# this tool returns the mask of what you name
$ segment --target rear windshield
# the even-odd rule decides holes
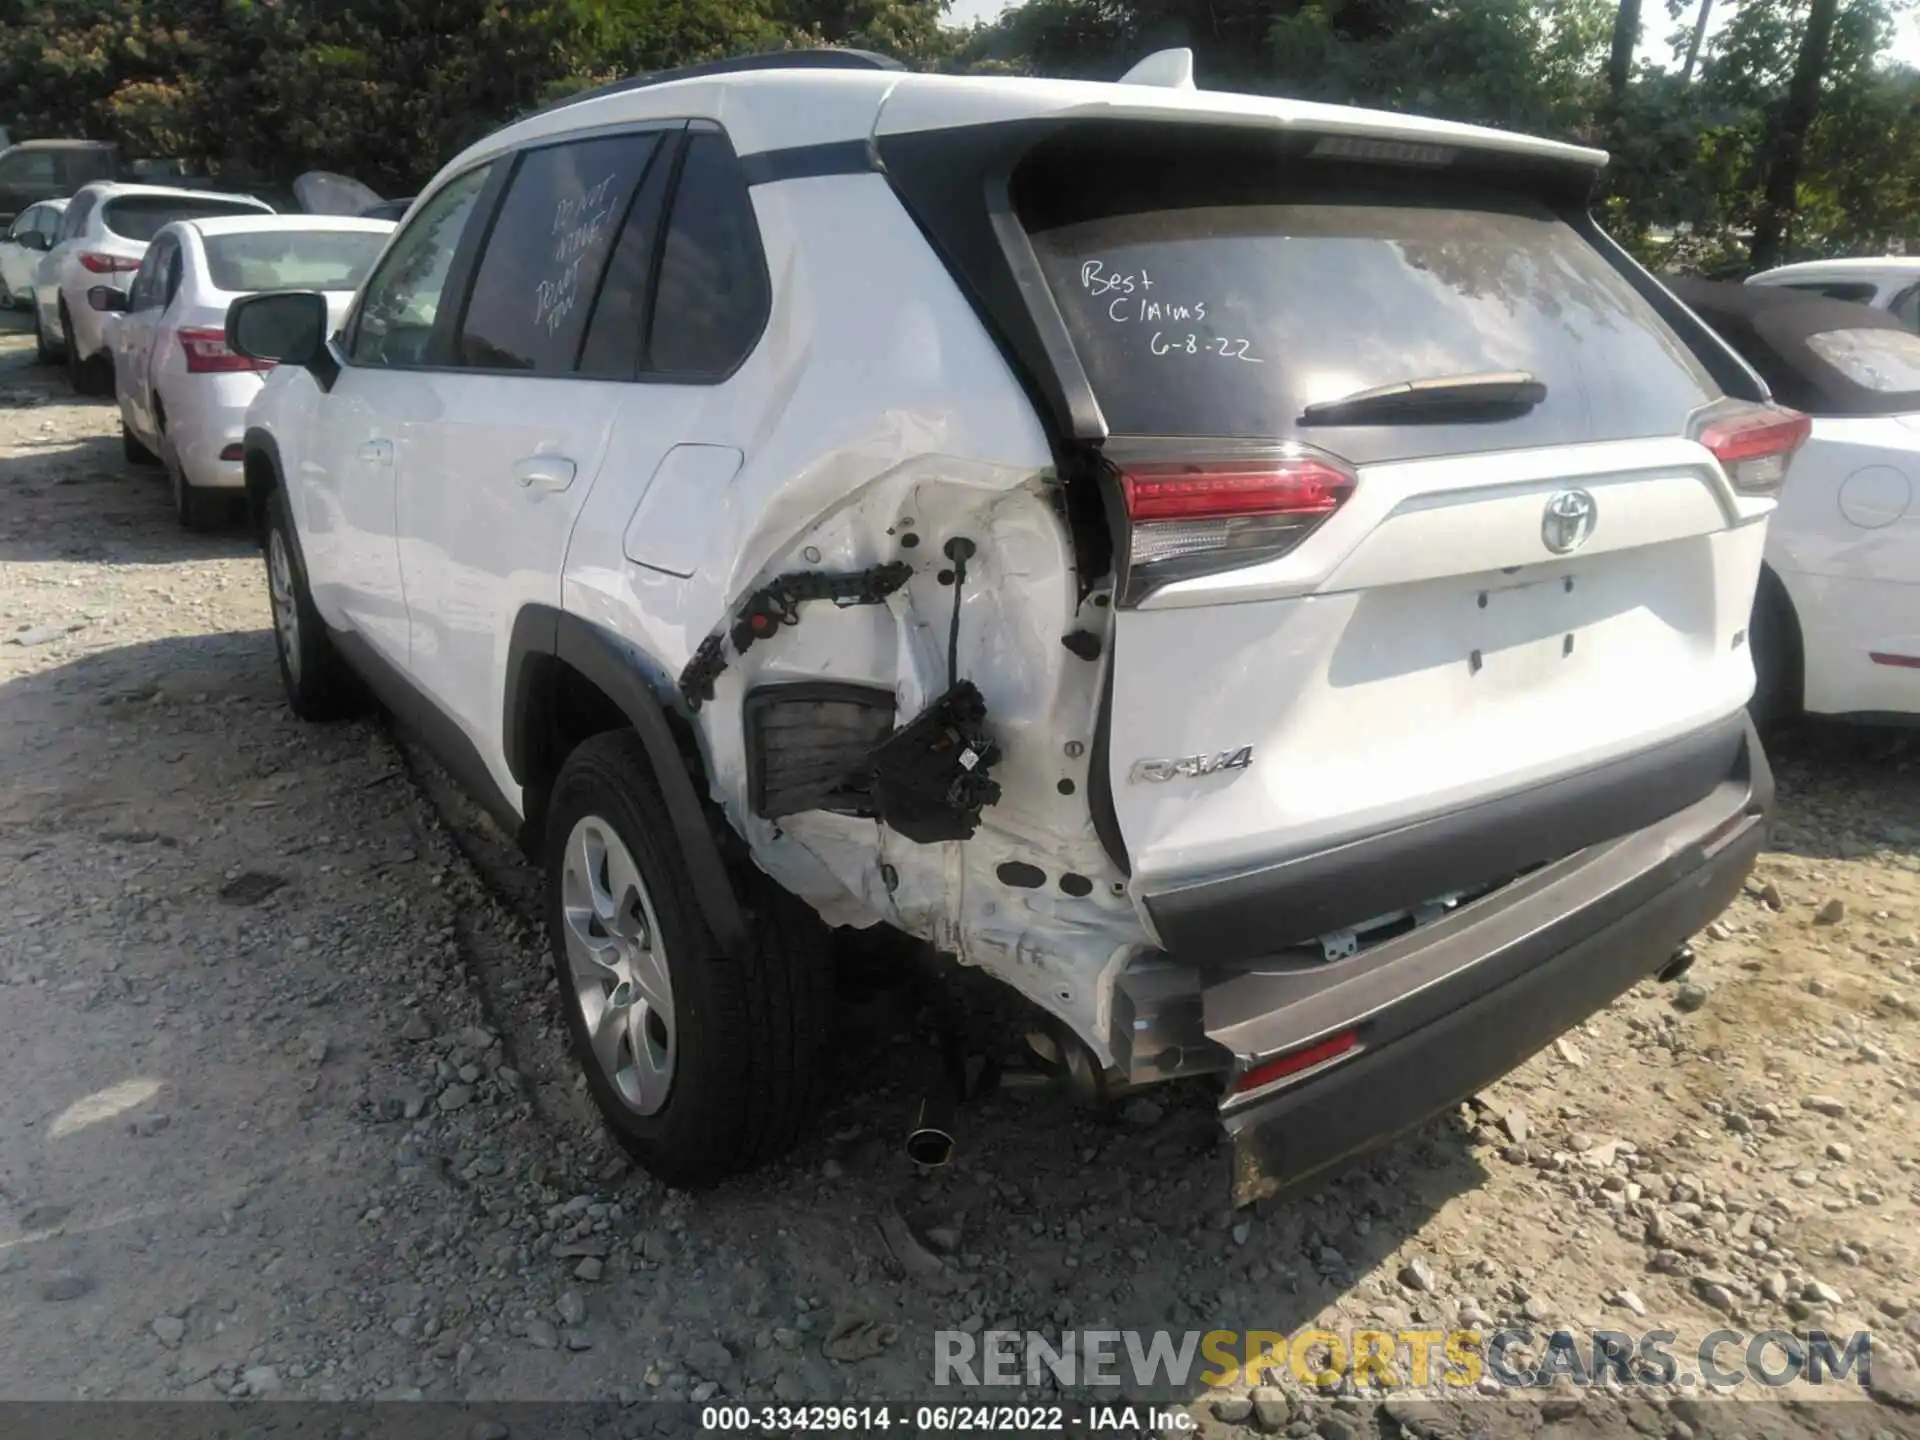
[[[1696,358],[1611,265],[1547,205],[1516,194],[1418,172],[1250,153],[1141,154],[1078,145],[1042,153],[1015,178],[1015,201],[1110,429],[1116,434],[1304,439],[1359,461],[1682,433],[1691,412],[1720,394]],[[1547,398],[1527,412],[1483,420],[1302,426],[1304,408],[1401,381],[1525,371],[1547,386]]]
[[[1807,346],[1856,385],[1885,395],[1920,391],[1920,335],[1895,329],[1865,328],[1821,332],[1808,337]]]
[[[103,221],[107,229],[124,239],[143,243],[150,242],[161,228],[174,221],[239,215],[269,213],[256,203],[210,196],[179,197],[160,195],[132,195],[107,200],[103,208]]]
[[[377,257],[388,236],[383,232],[356,232],[276,229],[205,237],[204,244],[211,283],[221,291],[242,292],[289,289],[355,291]]]

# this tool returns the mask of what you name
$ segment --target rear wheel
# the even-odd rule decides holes
[[[146,466],[152,466],[160,463],[159,457],[134,435],[130,428],[123,419],[121,423],[121,437],[124,458],[131,464]]]
[[[50,366],[59,363],[60,355],[48,342],[42,322],[38,303],[34,302],[32,307],[34,316],[34,329],[36,361],[40,364]]]
[[[346,717],[365,709],[365,692],[336,649],[312,600],[284,492],[276,488],[269,496],[266,514],[265,552],[270,603],[273,617],[277,659],[290,709],[303,720],[320,721]]]
[[[823,925],[806,907],[756,874],[738,880],[749,908],[751,952],[737,961],[724,955],[704,921],[667,811],[637,734],[624,729],[592,737],[572,752],[556,780],[547,822],[545,866],[552,959],[570,1034],[590,1092],[610,1129],[643,1168],[668,1185],[704,1186],[773,1158],[794,1144],[817,1108],[832,986]]]
[[[204,533],[217,528],[224,517],[226,496],[190,484],[176,450],[162,436],[162,461],[167,471],[176,518],[184,529],[197,533]]]
[[[61,308],[61,316],[66,363],[69,381],[75,394],[90,397],[97,397],[109,393],[112,387],[111,362],[103,354],[84,359],[80,355],[70,314],[63,301]]]

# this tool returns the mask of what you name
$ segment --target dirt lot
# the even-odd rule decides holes
[[[1426,1407],[1364,1391],[1314,1397],[1285,1364],[1250,1414],[1244,1388],[1180,1395],[1205,1431],[1361,1436],[1555,1427],[1569,1434],[1920,1433],[1920,1213],[1920,749],[1897,737],[1832,732],[1789,737],[1777,751],[1784,814],[1750,893],[1707,935],[1686,984],[1643,987],[1469,1106],[1310,1196],[1232,1214],[1204,1092],[1173,1092],[1096,1117],[1049,1097],[991,1097],[964,1117],[958,1163],[917,1177],[898,1149],[917,1064],[911,1039],[849,980],[844,1069],[814,1143],[784,1165],[694,1200],[636,1175],[603,1139],[563,1049],[526,875],[382,724],[302,727],[280,702],[259,560],[240,534],[193,539],[174,526],[158,475],[123,463],[111,404],[72,403],[14,325],[0,340],[0,1328],[0,1399],[290,1397],[365,1399],[927,1398],[936,1329],[1451,1328],[1874,1331],[1872,1400],[1733,1408],[1684,1389],[1575,1393],[1563,1380],[1543,1407],[1470,1391]]]

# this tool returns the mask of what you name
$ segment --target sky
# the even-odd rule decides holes
[[[1892,59],[1920,69],[1920,12],[1910,11],[1899,19],[1896,38],[1888,56]],[[1013,0],[954,0],[946,16],[947,23],[961,25],[993,18],[1006,9]],[[1655,31],[1665,28],[1664,7],[1655,4],[1645,7],[1652,22],[1643,28],[1642,50],[1644,54],[1648,45],[1665,48]],[[1710,21],[1710,31],[1718,27],[1734,7],[1725,0],[1719,0]],[[1679,56],[1673,60],[1677,67]]]

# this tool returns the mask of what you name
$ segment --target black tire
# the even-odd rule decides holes
[[[37,363],[47,366],[53,366],[60,363],[61,355],[48,343],[41,320],[38,302],[32,305],[34,320],[35,353]]]
[[[1804,674],[1802,648],[1797,620],[1784,585],[1770,568],[1762,568],[1749,626],[1748,642],[1756,677],[1755,690],[1747,708],[1756,727],[1764,730],[1796,718],[1802,709]]]
[[[166,470],[176,519],[183,529],[193,533],[206,533],[219,529],[228,514],[227,495],[194,486],[189,482],[176,452],[162,437],[163,454],[160,460]]]
[[[121,423],[121,437],[124,458],[131,464],[150,467],[161,463],[158,456],[136,437],[123,419]]]
[[[780,1156],[796,1142],[818,1110],[833,993],[825,927],[805,905],[755,873],[736,877],[735,884],[749,915],[750,954],[738,962],[722,955],[693,896],[693,886],[641,741],[631,730],[606,732],[582,743],[565,761],[552,793],[544,858],[551,954],[570,1037],[594,1100],[611,1131],[639,1165],[665,1184],[688,1188],[707,1186]],[[650,1115],[634,1108],[595,1058],[567,947],[566,855],[577,827],[597,822],[611,829],[625,847],[644,886],[672,989],[672,1071],[663,1102]]]
[[[61,308],[61,315],[67,373],[74,394],[85,397],[98,397],[111,393],[113,381],[110,361],[104,356],[96,356],[83,360],[79,354],[70,314],[63,301]]]
[[[327,721],[353,716],[367,709],[367,693],[337,651],[312,600],[297,539],[283,492],[276,487],[268,496],[263,550],[266,556],[270,604],[273,613],[276,656],[288,704],[296,716],[306,721]],[[295,622],[290,641],[287,627],[282,624],[281,601],[276,579],[276,542],[284,564],[287,595]]]

